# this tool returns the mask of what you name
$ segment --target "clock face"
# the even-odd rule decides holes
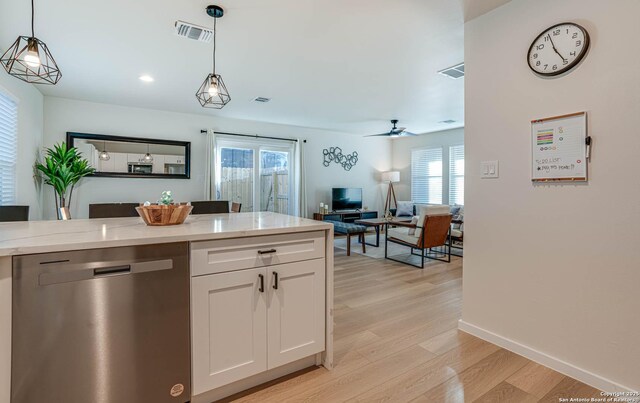
[[[536,73],[545,76],[554,76],[568,71],[577,65],[585,55],[589,46],[589,36],[586,30],[577,24],[571,23],[564,23],[553,26],[541,33],[534,41],[529,49],[528,58],[528,62],[531,69]]]

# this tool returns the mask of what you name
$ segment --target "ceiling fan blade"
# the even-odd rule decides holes
[[[371,135],[367,135],[363,137],[368,137],[385,136],[390,136],[393,134],[388,132],[386,133],[377,134]]]
[[[417,136],[417,134],[411,132],[405,131],[403,131],[403,132],[398,135],[401,136]]]

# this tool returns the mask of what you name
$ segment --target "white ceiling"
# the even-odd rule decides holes
[[[254,120],[367,134],[387,131],[390,127],[389,119],[396,118],[411,131],[420,133],[462,126],[464,117],[463,104],[464,79],[455,80],[439,75],[436,71],[463,61],[463,5],[461,0],[268,0],[222,0],[216,3],[208,0],[36,0],[36,36],[47,43],[64,75],[58,85],[37,87],[46,95],[122,105]],[[210,70],[212,45],[174,36],[173,25],[178,19],[209,27],[214,22],[203,11],[208,4],[217,4],[225,8],[225,15],[218,23],[218,69],[229,89],[233,101],[221,111],[200,108],[194,94]],[[29,0],[11,0],[0,3],[0,49],[4,51],[16,38],[29,32]],[[265,104],[250,102],[256,96],[272,97],[272,102]],[[143,83],[138,78],[142,73],[155,77],[155,83]],[[458,121],[450,125],[437,123],[448,119]]]
[[[507,3],[512,0],[464,0],[464,22],[470,21],[486,13]]]

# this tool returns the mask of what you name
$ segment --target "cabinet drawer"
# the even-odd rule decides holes
[[[213,241],[195,242],[191,243],[191,275],[195,276],[239,270],[320,258],[325,256],[325,236],[323,231],[277,235],[217,240]]]

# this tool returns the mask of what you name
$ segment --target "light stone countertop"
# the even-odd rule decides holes
[[[332,224],[270,212],[257,213],[233,213],[189,216],[184,224],[175,226],[146,226],[141,218],[77,219],[66,221],[37,221],[0,223],[0,256],[7,256],[75,250],[149,244],[220,239],[322,230],[332,229]]]

